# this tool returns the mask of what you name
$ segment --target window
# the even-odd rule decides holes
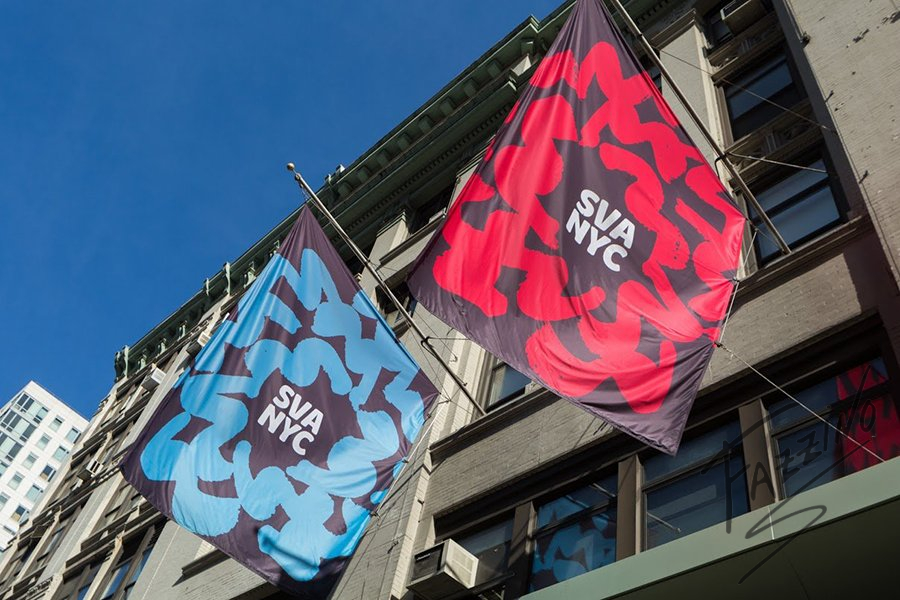
[[[150,555],[152,548],[147,548],[142,554],[140,561],[132,575],[128,578],[130,579],[123,589],[124,591],[122,598],[124,600],[128,600],[132,590],[138,579]]]
[[[512,367],[502,362],[491,368],[487,401],[487,408],[490,409],[516,398],[522,395],[526,387],[531,381],[529,378]]]
[[[35,401],[27,394],[23,392],[15,399],[15,405],[24,411],[27,411],[30,406]]]
[[[23,480],[23,476],[18,473],[14,473],[8,485],[12,489],[18,489]]]
[[[847,435],[887,460],[900,454],[900,424],[896,399],[888,392],[889,380],[883,358],[875,358],[852,367],[834,376],[794,393],[794,397]],[[768,406],[772,429],[778,453],[778,466],[784,496],[791,496],[813,487],[824,484],[873,465],[877,460],[854,443],[825,425],[808,412],[788,398],[779,399]]]
[[[0,493],[0,508],[2,508],[8,502],[9,498],[9,496],[5,494]]]
[[[63,583],[54,597],[54,600],[85,600],[88,592],[101,566],[101,562],[97,561],[79,571],[74,572],[64,579]]]
[[[806,96],[801,87],[796,84],[784,50],[723,84],[726,104],[730,120],[732,139],[736,140],[750,133],[784,112],[782,108],[771,103],[790,108]]]
[[[749,504],[743,457],[740,445],[723,454],[723,447],[727,448],[740,438],[742,432],[736,420],[692,439],[685,439],[675,457],[658,453],[644,460],[646,520],[646,548],[652,548],[748,512]]]
[[[12,411],[7,411],[0,421],[0,427],[2,427],[24,441],[28,439],[35,429],[35,426],[26,419]]]
[[[713,9],[706,13],[704,17],[706,28],[706,35],[708,43],[711,48],[730,40],[734,36],[727,24],[721,18],[721,11],[724,6],[732,2],[732,0],[722,0],[717,3]]]
[[[0,459],[4,459],[10,462],[15,459],[22,447],[22,445],[7,435],[0,433]]]
[[[53,421],[51,422],[49,427],[53,431],[57,431],[62,426],[63,422],[62,418],[58,417],[54,417]]]
[[[505,573],[509,565],[510,544],[513,530],[513,522],[510,518],[472,534],[460,538],[456,540],[462,547],[478,559],[479,564],[477,585]]]
[[[376,296],[384,314],[386,323],[391,327],[395,329],[406,324],[405,320],[398,309],[384,292],[379,288],[376,292]],[[417,306],[417,301],[411,294],[405,282],[404,282],[390,288],[399,302],[411,316],[414,314]]]
[[[69,450],[62,446],[60,446],[55,451],[52,456],[55,460],[61,463],[64,462]]]
[[[45,481],[51,481],[56,471],[50,465],[46,465],[43,469],[39,475],[39,478]]]
[[[74,443],[78,438],[80,433],[76,428],[71,428],[67,434],[66,433],[66,438],[70,443]]]
[[[538,507],[535,527],[530,586],[530,591],[535,591],[614,562],[616,557],[616,498],[617,476],[611,475],[600,480],[556,498]]]
[[[56,549],[62,539],[64,533],[68,524],[68,520],[56,528],[48,541],[46,546],[42,551],[43,556],[48,556]]]
[[[15,510],[11,516],[11,519],[15,522],[22,522],[27,519],[28,509],[20,504]]]
[[[152,547],[144,550],[136,565],[132,570],[133,556],[130,555],[121,561],[115,568],[111,579],[105,591],[99,600],[111,600],[121,588],[123,591],[121,598],[127,600],[152,550]],[[132,573],[128,576],[129,571]]]
[[[46,415],[48,411],[41,403],[35,400],[23,392],[16,400],[16,405],[20,412],[30,416],[35,423],[40,423]]]
[[[27,469],[31,469],[37,461],[37,456],[30,452],[29,454],[23,462],[24,467]]]
[[[450,185],[442,190],[419,206],[410,210],[408,218],[408,230],[410,235],[414,234],[433,221],[441,218],[451,199],[454,186]]]
[[[38,449],[42,449],[46,448],[50,440],[50,438],[46,435],[42,435],[41,437],[36,444]]]
[[[0,477],[2,477],[5,473],[8,467],[8,465],[0,460]]]
[[[641,66],[647,74],[648,78],[653,82],[658,91],[662,92],[662,75],[661,71],[657,65],[645,55],[640,60],[640,64]]]
[[[43,491],[42,489],[35,485],[33,485],[26,494],[26,498],[33,503],[37,501]]]
[[[779,176],[774,182],[753,193],[789,246],[793,247],[830,228],[842,220],[831,179],[827,171],[828,164],[818,151],[811,159],[800,162],[805,166],[818,171],[790,168],[777,172]],[[752,221],[761,229],[755,243],[760,261],[765,262],[781,254],[758,215],[751,209]]]

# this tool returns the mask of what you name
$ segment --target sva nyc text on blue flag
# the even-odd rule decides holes
[[[359,542],[371,513],[387,493],[438,392],[402,346],[347,269],[308,208],[304,207],[282,246],[210,340],[169,391],[120,466],[126,479],[164,514],[274,584],[303,598],[324,598],[332,588]]]

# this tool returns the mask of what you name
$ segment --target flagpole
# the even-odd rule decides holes
[[[706,140],[714,150],[746,199],[750,203],[770,232],[784,255],[792,253],[787,244],[729,159],[724,151],[713,137],[700,117],[695,111],[658,56],[644,35],[619,0],[610,0],[625,22],[632,34],[637,37],[649,59],[657,66],[679,100],[703,135]]]
[[[415,322],[412,317],[380,275],[371,265],[370,261],[353,241],[320,199],[312,188],[307,183],[300,173],[296,171],[293,163],[287,163],[287,169],[293,173],[295,180],[299,186],[308,196],[309,200],[334,228],[338,234],[349,247],[356,257],[375,279],[377,283],[413,331],[420,339],[422,344],[434,357],[454,381],[462,393],[475,409],[480,416],[485,416],[485,411],[470,393],[463,382],[438,353],[422,330]]]

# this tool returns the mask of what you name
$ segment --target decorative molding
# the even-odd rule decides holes
[[[811,106],[808,100],[804,100],[791,108],[791,112],[785,112],[728,147],[724,150],[747,183],[753,182],[772,169],[772,165],[756,159],[765,158],[772,160],[784,160],[803,151],[821,140],[820,128],[810,122],[813,118]]]
[[[693,27],[701,28],[701,23],[700,18],[697,12],[694,8],[690,8],[689,10],[677,17],[674,21],[667,25],[657,33],[649,40],[654,49],[658,49],[666,46]]]
[[[208,569],[213,566],[222,562],[229,558],[225,553],[217,549],[213,550],[190,562],[182,567],[182,580],[190,578]]]
[[[720,45],[708,53],[708,61],[716,70],[713,76],[714,83],[721,84],[721,80],[730,76],[756,57],[763,54],[782,42],[784,38],[782,30],[778,24],[775,13],[771,13],[732,39]]]

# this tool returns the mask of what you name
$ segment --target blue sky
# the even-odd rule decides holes
[[[233,260],[288,214],[298,202],[298,191],[282,166],[292,160],[314,186],[339,163],[351,162],[527,16],[545,17],[563,0],[255,2],[189,0],[146,3],[4,0],[0,5],[0,332],[0,405],[32,378],[89,418],[113,383],[113,353],[137,339],[180,306],[229,260]]]

